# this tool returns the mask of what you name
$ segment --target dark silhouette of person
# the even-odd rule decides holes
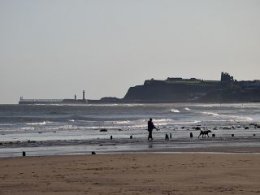
[[[154,123],[152,122],[152,118],[150,118],[150,120],[148,122],[148,132],[149,132],[148,136],[148,140],[153,140],[152,133],[153,129],[159,130],[159,129],[155,127]]]

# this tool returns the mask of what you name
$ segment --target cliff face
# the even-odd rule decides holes
[[[146,81],[144,85],[132,87],[130,88],[124,98],[125,101],[137,101],[143,102],[141,101],[150,102],[183,102],[196,101],[201,98],[205,96],[209,93],[214,90],[219,89],[219,83],[211,82],[213,83],[199,82],[174,82],[154,81]]]
[[[222,73],[221,77],[221,81],[206,81],[194,79],[170,78],[166,80],[149,80],[145,81],[144,85],[134,86],[136,87],[130,87],[128,91],[123,99],[123,102],[144,102],[148,103],[165,102],[260,102],[260,81],[244,81],[238,82],[233,79],[230,75],[226,73]]]

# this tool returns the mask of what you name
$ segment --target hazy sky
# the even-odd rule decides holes
[[[129,87],[143,83],[145,79],[164,79],[168,77],[193,77],[219,80],[221,71],[229,72],[238,80],[260,79],[260,0],[254,0],[0,0],[0,103],[17,103],[20,95],[26,98],[72,98],[76,92],[81,98],[81,91],[85,88],[87,98],[93,99],[105,96],[112,96],[123,97]]]

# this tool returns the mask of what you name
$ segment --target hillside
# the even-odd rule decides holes
[[[212,80],[206,81],[193,78],[189,79],[175,78],[168,78],[165,80],[146,80],[143,85],[133,86],[135,87],[130,87],[125,96],[122,100],[124,102],[144,102],[148,103],[179,102],[260,102],[260,81],[255,80],[253,81],[238,81],[234,80],[232,76],[227,73],[221,73],[221,80],[219,81]]]

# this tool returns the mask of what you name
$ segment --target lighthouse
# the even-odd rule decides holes
[[[83,101],[85,101],[86,100],[85,95],[85,90],[83,90]]]

